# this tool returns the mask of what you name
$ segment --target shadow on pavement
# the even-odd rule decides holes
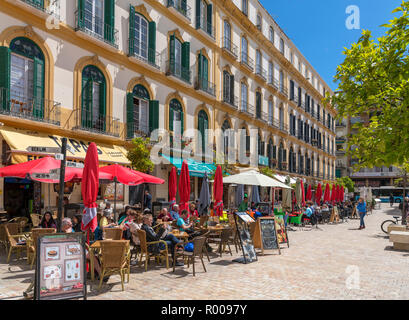
[[[386,246],[384,250],[387,251],[392,251],[404,253],[408,253],[408,251],[406,250],[397,250],[392,247],[394,246]],[[407,255],[404,256],[409,256],[409,254]]]

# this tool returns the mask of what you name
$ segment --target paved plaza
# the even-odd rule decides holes
[[[201,264],[197,263],[196,278],[192,274],[192,266],[178,267],[175,273],[152,262],[147,272],[137,266],[132,267],[130,282],[125,284],[125,291],[121,291],[120,276],[112,276],[99,292],[97,281],[89,285],[89,299],[113,300],[122,299],[142,300],[147,299],[175,300],[180,299],[202,299],[209,300],[232,299],[248,299],[252,300],[271,299],[409,299],[409,252],[392,251],[390,242],[380,228],[381,222],[393,214],[399,214],[397,208],[389,208],[389,204],[383,204],[381,210],[376,210],[366,218],[366,230],[358,231],[359,219],[334,225],[320,225],[321,230],[298,230],[289,232],[290,248],[283,246],[281,255],[274,251],[260,257],[258,262],[246,265],[238,264],[231,261],[238,256],[232,246],[233,257],[225,253],[221,259],[212,253],[210,263],[205,259],[207,273],[203,272]],[[0,266],[0,299],[22,299],[22,293],[27,287],[34,273],[28,266],[25,260],[14,261],[8,266],[3,248],[1,249]]]

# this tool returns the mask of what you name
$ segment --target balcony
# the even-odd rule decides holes
[[[59,126],[61,122],[61,104],[57,102],[41,98],[26,97],[17,93],[4,88],[0,88],[0,114],[13,117],[46,123]]]
[[[215,29],[211,23],[203,22],[202,19],[204,17],[196,16],[196,29],[202,31],[209,36],[214,40],[215,40]]]
[[[75,123],[74,130],[80,130],[87,131],[93,133],[106,135],[116,137],[120,137],[120,123],[119,119],[99,114],[93,114],[93,112],[89,110],[79,108],[74,110],[75,119]]]
[[[248,68],[252,71],[254,71],[254,60],[245,53],[243,51],[241,54],[241,64],[242,64]]]
[[[139,123],[135,122],[131,122],[126,124],[127,133],[126,138],[127,140],[131,140],[138,137],[146,138],[150,136],[150,132],[148,124]]]
[[[256,115],[256,119],[260,120],[266,123],[269,123],[269,117],[268,113],[262,111],[257,114]]]
[[[135,53],[129,56],[136,59],[153,67],[158,70],[160,70],[160,66],[162,65],[162,57],[160,53],[148,48],[147,51],[147,56],[140,55]],[[133,44],[133,40],[129,39],[129,46],[131,47]]]
[[[265,82],[267,79],[267,73],[265,69],[264,69],[259,65],[257,65],[256,68],[256,75],[263,79]]]
[[[118,30],[112,26],[104,22],[101,18],[96,16],[85,10],[77,10],[75,13],[76,26],[75,31],[80,31],[109,45],[118,50]]]
[[[241,102],[239,111],[246,114],[252,116],[250,117],[254,117],[255,115],[255,110],[254,106],[253,106],[247,102],[242,100]]]
[[[43,1],[35,0],[19,0],[49,15],[56,17],[59,21],[60,17],[60,0]]]
[[[201,77],[197,77],[195,83],[195,89],[203,91],[215,97],[216,94],[215,93],[216,91],[215,84],[212,83],[208,81],[208,80]]]
[[[191,84],[191,72],[189,68],[184,67],[180,65],[182,64],[176,63],[173,59],[166,62],[166,75],[175,77],[183,81],[188,84]]]
[[[279,87],[279,83],[277,79],[270,77],[270,79],[268,81],[268,85],[269,85],[276,89],[277,91]]]
[[[230,106],[236,108],[234,109],[238,109],[238,97],[236,96],[231,95],[230,92],[224,90],[222,93],[223,102],[230,105]]]
[[[236,59],[238,58],[238,46],[233,43],[230,38],[223,37],[222,40],[222,49],[224,50]]]
[[[177,12],[181,14],[187,19],[190,21],[191,21],[191,7],[187,5],[187,1],[185,0],[168,0],[167,3],[167,7],[170,8],[174,9]]]
[[[283,86],[285,85],[280,85],[280,93],[284,94],[287,98],[288,96],[288,89]]]

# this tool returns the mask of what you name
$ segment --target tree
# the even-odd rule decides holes
[[[137,137],[132,140],[133,147],[128,151],[127,157],[131,162],[132,167],[136,170],[142,172],[149,172],[153,171],[154,167],[153,163],[150,159],[150,139],[148,138],[145,139],[140,137]]]
[[[409,166],[409,72],[409,58],[408,54],[409,42],[409,0],[404,0],[401,5],[392,12],[398,15],[387,24],[383,25],[386,30],[386,34],[375,41],[372,36],[370,31],[364,30],[358,42],[351,45],[350,49],[345,48],[345,60],[337,69],[334,79],[339,82],[339,86],[333,97],[327,96],[326,101],[337,107],[338,113],[338,120],[350,117],[362,117],[365,121],[354,125],[356,132],[348,138],[347,154],[357,159],[358,164],[354,168],[390,166],[407,167]]]
[[[349,190],[347,191],[350,192],[350,193],[355,191],[355,185],[353,181],[348,177],[344,177],[340,178],[337,178],[336,180],[338,185],[340,185]]]

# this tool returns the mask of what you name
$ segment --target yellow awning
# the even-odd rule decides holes
[[[12,164],[20,163],[36,159],[46,154],[29,152],[26,150],[30,147],[61,147],[61,140],[63,137],[56,135],[41,133],[37,131],[7,127],[1,127],[0,132],[10,148],[12,155]],[[97,143],[99,160],[102,163],[112,164],[116,163],[125,165],[129,165],[130,163],[126,156],[127,152],[124,147],[116,145]],[[85,159],[87,147],[90,141],[74,138],[67,137],[67,144],[73,148],[73,153],[67,151],[67,160],[82,161]]]

